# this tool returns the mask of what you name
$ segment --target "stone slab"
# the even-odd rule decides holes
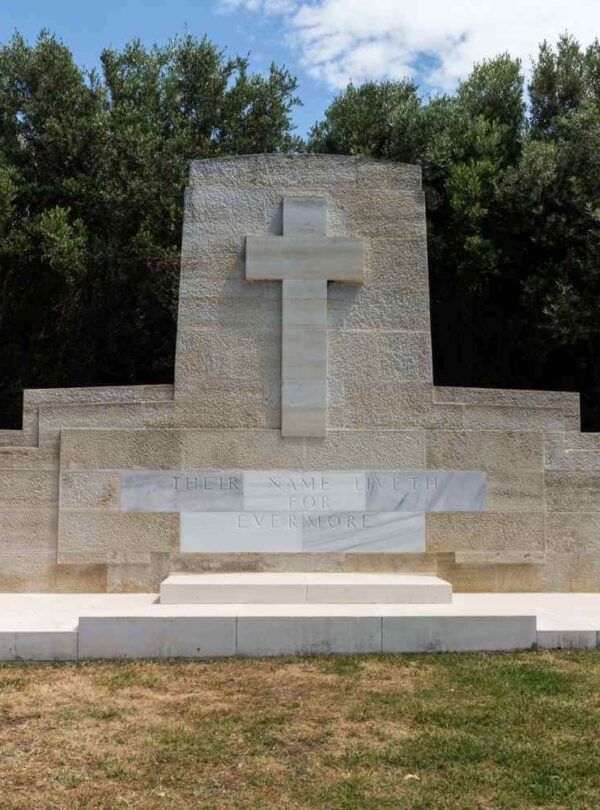
[[[225,603],[260,604],[290,604],[307,602],[324,604],[445,603],[452,601],[452,589],[450,584],[436,577],[400,574],[326,573],[283,573],[179,574],[172,574],[161,583],[160,604],[221,604]]]
[[[180,551],[185,552],[242,553],[257,552],[298,553],[302,552],[317,553],[346,551],[356,553],[393,553],[425,551],[425,522],[423,513],[313,512],[182,512],[180,518]]]
[[[246,277],[250,280],[282,280],[286,278],[309,279],[324,279],[346,282],[360,282],[363,277],[363,253],[361,240],[341,237],[323,237],[311,234],[310,238],[303,236],[246,236]]]
[[[97,658],[208,658],[234,655],[236,651],[236,621],[234,617],[170,616],[126,616],[81,616],[79,623],[79,658],[83,660]]]
[[[593,630],[537,630],[537,649],[595,649],[598,645],[597,631]]]
[[[536,641],[536,619],[534,615],[526,616],[479,616],[475,617],[453,616],[439,616],[383,617],[382,634],[382,651],[388,653],[447,652],[513,650],[534,648]]]
[[[234,511],[330,512],[421,512],[480,511],[485,507],[486,491],[486,473],[473,471],[438,471],[406,470],[386,471],[274,470],[187,470],[121,471],[121,509],[125,511],[171,512]]]
[[[528,646],[535,641],[541,646],[568,647],[591,645],[600,628],[600,593],[455,593],[452,604],[351,604],[218,605],[156,605],[157,594],[0,594],[0,658],[14,661],[16,633],[41,633],[56,641],[56,631],[71,633],[79,627],[79,657],[149,657],[180,654],[192,657],[241,654],[247,655],[330,651],[377,652],[377,621],[384,629],[379,652],[388,646],[414,652],[440,648],[452,651],[476,649],[514,649]],[[235,644],[235,626],[242,628],[243,645]],[[518,619],[515,623],[490,623],[492,619]],[[270,650],[264,632],[274,631]],[[531,620],[537,628],[535,639],[530,632]],[[359,618],[371,620],[366,624],[356,623]],[[408,625],[407,620],[418,620],[418,625]],[[251,642],[256,634],[257,644],[253,649]]]
[[[63,661],[76,660],[78,656],[78,631],[70,630],[19,631],[15,633],[16,638],[15,645],[16,651],[14,659],[24,661]]]
[[[381,653],[381,619],[376,616],[328,616],[305,616],[298,618],[291,616],[240,616],[237,621],[237,656],[311,655],[339,653],[349,654],[356,653]]]

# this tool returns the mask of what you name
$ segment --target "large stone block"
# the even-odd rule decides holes
[[[76,563],[80,564],[117,562],[136,563],[141,562],[150,563],[150,552],[178,550],[179,545],[178,516],[173,514],[137,513],[128,513],[101,511],[70,510],[62,509],[60,516],[58,559],[60,563]]]
[[[67,429],[62,432],[61,447],[61,465],[63,470],[102,469],[178,469],[182,467],[182,443],[185,432],[174,430],[101,430]]]
[[[535,470],[541,470],[543,466],[544,451],[543,434],[539,431],[427,431],[427,466],[432,469]]]
[[[449,512],[445,513],[430,513],[426,515],[427,533],[427,551],[485,550],[490,551],[516,550],[529,552],[544,549],[544,513],[521,514],[517,513],[494,513],[486,512],[472,513]]]
[[[0,510],[23,509],[54,504],[58,502],[58,475],[56,471],[48,470],[0,470]]]
[[[356,386],[349,382],[344,387],[344,394],[335,408],[330,408],[329,426],[350,429],[367,429],[386,428],[401,429],[420,428],[463,429],[463,405],[440,405],[433,403],[430,386],[420,387],[397,384],[381,385],[377,382],[367,385]]]
[[[600,471],[570,470],[546,470],[545,475],[545,492],[548,512],[595,512],[600,511]]]
[[[600,510],[593,512],[548,512],[546,519],[547,533],[546,546],[551,553],[562,554],[600,554]]]
[[[329,430],[325,439],[304,439],[303,467],[310,469],[425,469],[425,443],[424,432],[419,430],[394,431],[356,430]]]
[[[434,397],[436,401],[493,406],[515,406],[527,408],[550,408],[559,410],[565,414],[579,416],[579,394],[572,392],[542,391],[503,389],[495,389],[452,387],[445,387],[439,386],[435,388]]]
[[[119,473],[115,470],[93,470],[89,471],[65,471],[60,474],[60,508],[67,510],[83,509],[87,510],[94,509],[114,511],[119,511]]]
[[[329,333],[329,373],[333,379],[338,379],[348,386],[363,386],[372,384],[375,379],[381,385],[423,382],[430,383],[432,379],[432,369],[431,346],[429,335],[425,332],[387,332],[353,331],[341,329],[332,329]]]

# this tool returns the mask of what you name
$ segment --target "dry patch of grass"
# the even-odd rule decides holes
[[[111,662],[59,665],[6,665],[0,668],[0,809],[134,808],[176,810],[192,808],[337,808],[341,810],[414,808],[418,809],[600,808],[600,653],[351,657],[193,662]]]

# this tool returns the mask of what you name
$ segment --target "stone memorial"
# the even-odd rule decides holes
[[[429,306],[425,208],[419,167],[353,157],[314,155],[261,155],[193,162],[185,202],[174,384],[24,391],[23,430],[0,432],[0,591],[157,591],[164,580],[177,587],[179,574],[282,573],[296,589],[319,588],[318,575],[338,571],[342,594],[355,574],[396,574],[422,576],[422,586],[439,576],[459,591],[595,591],[600,587],[600,439],[580,432],[578,394],[571,393],[439,387],[433,381]]]

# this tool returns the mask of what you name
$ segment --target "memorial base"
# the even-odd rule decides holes
[[[162,582],[160,592],[161,604],[367,604],[443,604],[452,602],[452,585],[437,577],[425,575],[361,573],[285,573],[278,573],[172,574]]]

